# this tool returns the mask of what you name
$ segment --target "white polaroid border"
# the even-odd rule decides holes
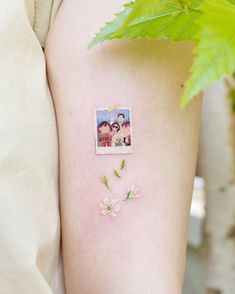
[[[95,126],[95,136],[96,154],[99,155],[103,155],[122,154],[132,154],[133,152],[133,128],[132,111],[131,107],[118,107],[116,108],[111,110],[107,108],[98,108],[94,110],[94,114],[95,120],[94,118]],[[107,111],[111,112],[115,110],[127,110],[129,111],[130,123],[130,130],[131,142],[131,146],[124,146],[102,147],[98,146],[98,141],[97,122],[97,111]]]

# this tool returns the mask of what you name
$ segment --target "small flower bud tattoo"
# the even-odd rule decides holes
[[[118,200],[114,199],[111,199],[105,198],[101,204],[100,202],[101,214],[106,216],[108,216],[107,215],[115,217],[119,211],[120,209],[120,205],[118,204]]]
[[[138,188],[136,186],[132,185],[128,190],[126,196],[126,198],[122,201],[131,200],[129,199],[139,198],[140,196],[138,193]]]
[[[100,180],[102,184],[103,183],[109,191],[111,191],[109,185],[109,180],[107,176],[101,176]]]

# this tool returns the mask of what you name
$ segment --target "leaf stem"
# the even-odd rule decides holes
[[[184,13],[188,13],[189,10],[192,11],[199,13],[201,13],[202,12],[198,9],[194,9],[189,7],[184,7],[184,8],[174,11],[163,14],[157,15],[151,17],[147,16],[133,22],[127,25],[127,27],[131,27],[137,25],[150,21],[155,20],[160,18],[177,14]]]

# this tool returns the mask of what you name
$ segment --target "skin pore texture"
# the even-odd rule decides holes
[[[182,93],[182,85],[187,78],[192,56],[192,44],[148,41],[112,41],[87,51],[87,46],[93,35],[107,21],[112,19],[114,12],[119,12],[124,1],[105,0],[95,1],[64,0],[47,40],[46,51],[48,74],[57,116],[60,154],[60,195],[64,267],[67,294],[180,294],[183,281],[188,219],[197,152],[201,101],[197,97],[186,110],[179,110],[179,98]],[[111,155],[96,155],[95,146],[94,109],[109,108],[113,105],[132,108],[133,118],[133,154]],[[119,200],[120,207],[116,216],[102,215],[100,205],[106,198]],[[128,191],[134,185],[140,197],[123,201]],[[108,179],[109,191],[101,179],[105,175]],[[120,171],[120,164],[124,159],[126,166]],[[121,179],[114,174],[114,170],[120,172]]]

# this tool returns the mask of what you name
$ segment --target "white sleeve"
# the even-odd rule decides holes
[[[24,0],[19,1],[11,0],[2,0],[0,12],[0,33],[1,37],[0,48],[0,179],[0,281],[0,293],[13,294],[53,294],[64,294],[61,272],[60,249],[60,231],[58,189],[58,168],[57,135],[54,109],[46,77],[45,60],[42,48],[32,28],[34,16],[28,13],[33,10],[32,1]],[[28,6],[24,5],[28,2]]]

